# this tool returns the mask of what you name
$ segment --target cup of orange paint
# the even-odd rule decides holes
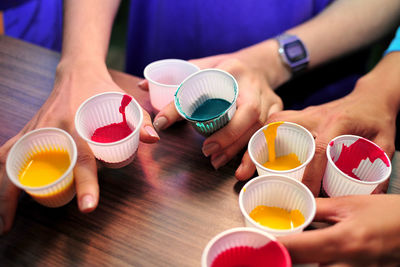
[[[23,190],[39,203],[48,207],[60,207],[70,202],[75,197],[75,191],[73,171],[77,158],[77,147],[72,137],[66,131],[56,128],[41,128],[36,130],[29,132],[20,138],[12,147],[7,157],[6,166],[7,175],[14,185]]]
[[[323,179],[323,189],[328,196],[362,195],[371,194],[376,187],[387,180],[390,176],[392,168],[390,159],[384,151],[375,143],[363,137],[352,135],[342,135],[336,137],[329,142],[326,151],[328,161],[326,167]]]
[[[252,161],[256,167],[258,175],[273,174],[280,174],[289,176],[301,181],[306,167],[312,159],[315,153],[315,142],[311,133],[305,128],[295,123],[287,122],[274,122],[264,126],[254,133],[249,142],[248,147],[248,151]]]
[[[133,160],[139,145],[140,129],[143,122],[143,113],[141,108],[134,98],[125,94],[118,92],[106,92],[91,97],[81,104],[75,115],[75,126],[78,133],[88,144],[97,159],[101,161],[106,167],[113,168],[120,168],[129,164]]]
[[[177,89],[183,80],[190,75],[200,70],[197,66],[187,61],[179,59],[163,59],[151,63],[145,67],[144,72],[144,77],[149,81],[149,87],[150,101],[155,111],[158,112],[168,104],[174,101],[174,95]]]
[[[286,248],[273,236],[265,232],[253,228],[240,227],[236,228],[232,228],[220,233],[210,240],[203,251],[201,263],[202,267],[257,266],[263,266],[286,267],[292,266],[290,256]]]
[[[316,211],[316,201],[311,191],[303,184],[299,181],[284,175],[263,175],[252,179],[244,185],[239,194],[239,206],[245,222],[245,226],[259,229],[275,236],[282,236],[301,232],[313,221]]]

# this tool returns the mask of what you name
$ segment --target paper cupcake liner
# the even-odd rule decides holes
[[[314,196],[308,188],[300,182],[288,176],[280,175],[264,175],[255,178],[246,183],[239,195],[239,204],[241,212],[244,217],[246,226],[256,228],[277,236],[287,235],[300,232],[311,223],[314,218],[316,210],[316,204]],[[301,225],[292,229],[274,229],[261,225],[250,217],[250,212],[259,205],[263,205],[271,207],[278,207],[289,211],[298,209],[305,218],[305,222]]]
[[[315,142],[311,133],[303,127],[297,124],[289,122],[283,122],[277,129],[277,134],[275,140],[275,151],[276,157],[287,155],[291,153],[295,153],[302,164],[296,168],[289,170],[282,171],[269,169],[263,166],[264,163],[268,161],[269,157],[268,150],[268,145],[263,130],[267,128],[269,125],[264,126],[254,133],[249,142],[248,147],[249,154],[256,167],[258,175],[273,174],[283,174],[301,181],[306,167],[312,159],[315,153]]]
[[[149,84],[150,101],[153,107],[157,111],[159,111],[172,101],[174,101],[174,95],[178,87],[185,78],[194,73],[200,70],[197,66],[187,61],[178,59],[165,59],[163,60],[155,61],[146,66],[144,70],[144,77],[148,80]]]
[[[92,97],[88,99],[81,105],[76,114],[75,119],[75,126],[79,135],[88,143],[96,158],[107,163],[120,163],[125,161],[131,157],[136,151],[139,144],[140,130],[143,120],[143,114],[141,108],[133,97],[132,100],[127,106],[125,110],[127,123],[132,130],[132,133],[126,137],[118,141],[110,143],[103,143],[92,141],[91,138],[96,129],[115,123],[119,123],[122,122],[122,114],[118,111],[124,94],[119,92],[107,92]]]
[[[390,177],[391,171],[391,165],[390,160],[380,147],[365,138],[353,135],[343,135],[335,138],[328,144],[326,152],[328,160],[323,179],[323,188],[328,196],[341,196],[350,195],[371,194],[376,187],[381,183],[385,181]],[[389,164],[389,167],[380,159],[376,159],[373,163],[368,159],[363,159],[358,166],[352,171],[360,180],[354,178],[348,175],[337,167],[335,163],[340,157],[344,145],[348,147],[356,142],[360,138],[367,142],[362,143],[370,149],[376,149],[376,151],[384,156]],[[353,150],[354,154],[363,154],[368,153],[368,150],[364,147],[360,147]]]
[[[216,69],[206,69],[197,72],[191,75],[182,82],[175,94],[175,105],[178,112],[182,117],[191,122],[191,125],[200,133],[206,136],[210,135],[227,124],[233,116],[236,110],[236,101],[238,94],[238,84],[232,75],[224,71]],[[196,120],[191,117],[194,111],[208,99],[223,99],[230,103],[230,106],[222,113],[214,117],[201,120]]]
[[[11,149],[7,158],[6,167],[7,175],[14,184],[32,196],[35,200],[43,205],[50,207],[59,207],[64,205],[71,201],[75,195],[75,191],[73,173],[73,169],[76,163],[77,157],[77,150],[75,142],[67,132],[57,128],[42,128],[30,132],[26,134],[17,141]],[[22,169],[30,158],[37,153],[50,150],[63,150],[68,152],[70,160],[70,165],[66,172],[58,179],[49,185],[38,187],[25,186],[19,182],[19,174]]]
[[[202,258],[202,267],[210,267],[220,254],[232,249],[236,251],[229,251],[232,253],[239,253],[243,252],[243,247],[258,249],[273,242],[278,246],[274,249],[275,259],[279,257],[281,261],[279,266],[291,266],[291,260],[288,252],[284,246],[278,242],[274,236],[256,229],[240,227],[230,229],[223,232],[211,239],[203,251]]]

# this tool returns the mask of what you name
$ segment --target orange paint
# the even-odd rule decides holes
[[[275,148],[275,140],[277,133],[277,128],[284,122],[277,122],[269,124],[267,128],[263,130],[266,140],[268,146],[268,150],[269,160],[263,164],[263,166],[270,169],[282,171],[283,170],[289,170],[297,167],[301,165],[301,163],[298,159],[297,155],[294,153],[290,153],[284,156],[276,157]]]
[[[57,180],[66,172],[70,165],[70,160],[68,152],[63,150],[49,150],[36,153],[29,157],[25,164],[21,169],[19,176],[20,183],[26,186],[33,187],[41,187],[49,185]],[[70,196],[75,194],[73,178],[70,183],[65,185],[57,190],[48,194],[35,194],[31,192],[29,193],[40,203],[45,204],[49,202],[56,203],[65,199],[71,198]]]
[[[259,205],[251,211],[250,216],[255,221],[264,226],[275,229],[282,229],[280,230],[292,229],[299,226],[305,222],[305,219],[302,213],[298,209],[294,210],[288,211],[284,209],[276,207],[271,207],[263,205]]]

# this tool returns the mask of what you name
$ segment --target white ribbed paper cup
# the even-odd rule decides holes
[[[218,130],[227,124],[233,116],[236,110],[236,101],[238,94],[238,84],[234,77],[230,74],[224,71],[217,69],[204,69],[193,74],[186,78],[179,87],[175,95],[175,106],[179,114],[185,119],[189,121],[196,131],[205,136],[209,136],[214,132]],[[226,101],[231,104],[222,112],[212,117],[208,117],[203,119],[195,119],[192,116],[196,109],[210,99],[221,99]]]
[[[9,179],[19,188],[23,190],[39,203],[48,207],[60,207],[70,202],[75,197],[75,191],[73,171],[77,158],[77,147],[72,137],[66,132],[57,128],[41,128],[27,133],[16,142],[11,149],[8,155],[6,163],[6,169]],[[69,154],[70,165],[63,175],[55,181],[47,185],[38,187],[27,186],[20,183],[19,176],[21,172],[33,155],[47,151],[65,151]]]
[[[375,188],[389,178],[392,170],[390,160],[386,153],[377,145],[371,141],[362,137],[353,135],[341,135],[331,140],[327,147],[326,152],[327,158],[328,160],[323,179],[323,189],[328,196],[363,195],[371,194]],[[353,161],[357,155],[364,155],[359,165],[353,168],[352,173],[360,179],[359,180],[350,176],[341,170],[336,164],[336,163],[342,155],[342,150],[351,148],[357,140],[361,145],[356,148],[354,146],[351,152],[347,154],[348,160],[344,159],[347,162]],[[384,159],[378,158],[372,162],[373,155],[378,155]]]
[[[144,70],[144,77],[148,80],[149,84],[149,88],[150,100],[153,107],[157,112],[163,108],[169,103],[174,101],[174,95],[178,87],[185,78],[194,73],[200,70],[197,66],[187,61],[179,59],[165,59],[153,62],[146,66]]]
[[[274,248],[274,258],[275,260],[279,259],[279,266],[283,267],[286,266],[292,266],[290,256],[286,248],[282,244],[277,241],[275,237],[265,232],[253,228],[240,227],[236,228],[232,228],[220,233],[210,240],[203,251],[201,263],[202,267],[209,267],[213,266],[213,263],[220,254],[232,248],[249,247],[256,249],[267,245],[271,242],[273,242],[277,245],[278,249]],[[266,262],[264,266],[273,266]],[[228,262],[223,266],[230,266]],[[239,265],[233,263],[231,267]]]
[[[315,155],[315,141],[311,133],[305,128],[297,124],[289,122],[277,122],[275,123],[283,123],[278,126],[275,141],[275,151],[276,157],[284,156],[294,152],[301,163],[301,165],[295,168],[288,170],[275,170],[264,167],[263,164],[269,160],[268,144],[263,130],[267,129],[272,123],[264,126],[254,133],[249,142],[248,147],[248,151],[252,161],[256,167],[258,175],[271,174],[281,174],[289,176],[301,181],[306,167]]]
[[[125,110],[127,125],[134,131],[126,137],[116,142],[104,143],[92,141],[91,138],[96,129],[115,123],[123,122],[122,115],[119,111],[122,99],[125,94],[118,92],[107,92],[93,96],[82,103],[75,115],[75,126],[78,133],[88,144],[93,152],[96,158],[104,163],[107,167],[114,168],[122,167],[129,164],[133,159],[139,145],[140,129],[143,122],[143,113],[140,106],[133,97],[131,102],[127,105]]]
[[[313,220],[316,212],[316,201],[311,191],[303,184],[299,181],[284,175],[263,175],[255,178],[246,183],[239,193],[239,206],[245,221],[245,226],[256,228],[264,231],[276,236],[280,236],[302,232]],[[299,210],[303,215],[305,220],[303,224],[292,229],[275,229],[261,225],[250,217],[251,211],[261,205],[280,208],[288,211],[295,210]]]

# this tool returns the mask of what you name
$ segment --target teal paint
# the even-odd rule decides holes
[[[198,107],[196,109],[190,117],[193,120],[206,120],[211,119],[216,117],[220,114],[222,113],[230,107],[231,103],[223,99],[218,99],[214,98],[216,99],[209,99],[207,100]]]

